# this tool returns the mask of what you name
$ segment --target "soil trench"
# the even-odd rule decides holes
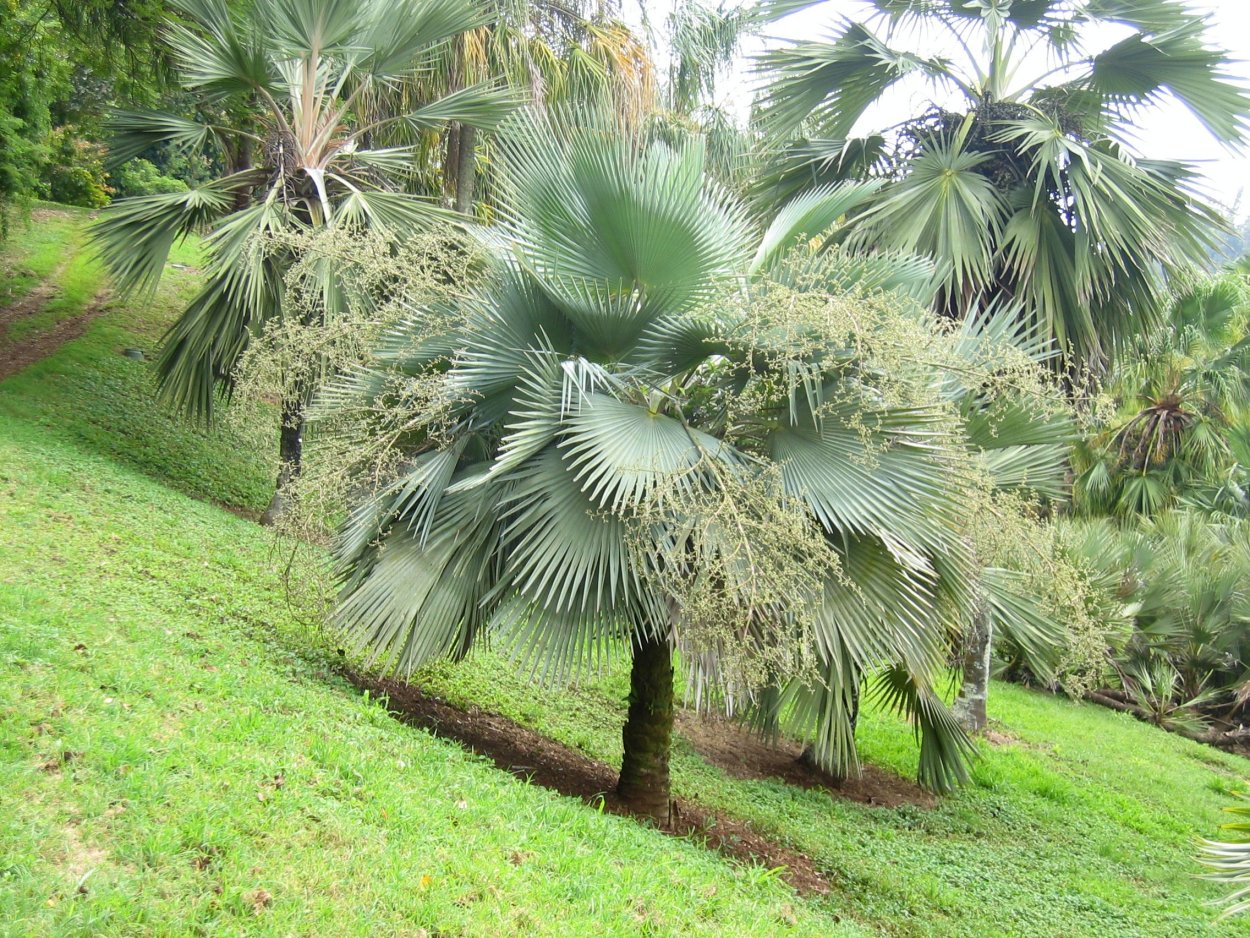
[[[356,687],[387,698],[390,711],[400,720],[456,742],[492,761],[497,767],[550,789],[621,816],[634,816],[615,794],[617,770],[500,715],[476,709],[465,711],[425,694],[416,686],[347,669],[346,676]],[[825,789],[834,797],[880,806],[910,804],[931,807],[936,800],[914,783],[867,766],[863,777],[836,786],[828,776],[795,762],[800,748],[787,740],[769,744],[725,720],[705,720],[685,712],[678,717],[678,731],[704,757],[737,778],[775,779],[810,789]],[[664,832],[674,836],[692,837],[735,859],[783,871],[778,875],[804,896],[824,896],[833,891],[826,877],[808,856],[761,836],[746,822],[687,800],[675,803],[673,828]]]

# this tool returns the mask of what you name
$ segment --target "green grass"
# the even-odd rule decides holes
[[[97,257],[86,248],[85,222],[89,216],[86,210],[42,204],[36,208],[37,217],[14,236],[18,249],[8,255],[0,268],[0,294],[6,305],[19,299],[45,279],[51,280],[57,289],[38,310],[7,325],[4,338],[11,343],[25,342],[49,330],[62,321],[77,316],[86,310],[100,293],[104,283],[104,271]]]
[[[150,308],[113,309],[82,338],[0,388],[0,935],[250,934],[365,935],[886,934],[904,936],[1188,936],[1250,934],[1250,921],[1214,923],[1217,888],[1196,878],[1194,838],[1216,833],[1222,806],[1244,788],[1250,762],[1153,729],[1120,714],[1001,684],[994,687],[990,713],[1012,742],[984,748],[971,785],[932,809],[866,807],[776,783],[731,780],[678,739],[673,763],[677,793],[736,815],[813,857],[836,889],[828,900],[799,899],[774,876],[535,788],[392,718],[341,681],[322,637],[288,609],[267,535],[208,502],[263,506],[269,485],[268,430],[226,427],[208,433],[172,420],[152,403],[149,365],[117,354],[128,344],[149,349],[195,281],[173,272]],[[618,667],[564,689],[538,688],[496,655],[484,653],[422,672],[423,686],[455,701],[496,710],[608,762],[618,760],[625,681]],[[917,756],[908,729],[871,708],[862,719],[862,753],[875,764],[913,775]]]
[[[276,467],[277,427],[236,426],[227,419],[210,428],[191,426],[169,413],[156,399],[151,360],[161,336],[198,287],[194,266],[200,261],[198,244],[191,240],[175,247],[158,292],[150,303],[117,305],[93,323],[88,335],[10,379],[0,397],[0,414],[42,427],[146,473],[193,496],[244,509],[262,510],[268,503]],[[121,355],[126,348],[139,348],[147,356],[142,362]]]
[[[286,935],[464,934],[843,934],[821,910],[804,908],[776,879],[729,865],[692,843],[679,842],[525,784],[454,747],[398,723],[339,679],[314,654],[301,651],[297,624],[286,614],[267,539],[258,528],[22,423],[0,418],[0,583],[0,821],[0,932],[23,935],[219,934]]]
[[[81,243],[88,210],[39,202],[32,218],[14,223],[7,239],[0,244],[0,307],[6,306],[22,297],[32,288],[53,273],[67,258],[66,246],[71,243]]]
[[[1012,734],[1012,743],[984,744],[969,787],[941,801],[937,809],[868,807],[780,784],[729,779],[679,739],[674,758],[674,783],[678,793],[750,820],[755,828],[815,858],[838,890],[835,902],[855,919],[896,935],[1017,935],[1188,936],[1250,933],[1247,923],[1212,924],[1216,913],[1203,904],[1220,892],[1195,877],[1194,837],[1214,834],[1233,792],[1246,790],[1248,761],[1154,729],[1125,715],[1009,685],[995,683],[990,705],[996,729]],[[424,687],[452,701],[498,711],[606,762],[620,759],[620,702],[626,690],[623,673],[609,672],[558,694],[529,684],[498,656],[479,654],[464,665],[431,665],[418,678]],[[914,778],[918,753],[909,732],[890,715],[868,707],[861,720],[861,752],[868,761]]]

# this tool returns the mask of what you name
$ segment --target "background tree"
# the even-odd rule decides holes
[[[676,5],[667,19],[667,32],[657,51],[657,61],[668,63],[662,74],[656,109],[650,118],[651,132],[661,139],[676,141],[689,134],[703,137],[708,155],[708,168],[721,183],[737,191],[744,189],[749,178],[751,138],[731,109],[718,96],[718,86],[737,56],[743,39],[755,32],[760,23],[757,7],[722,3],[713,6],[692,0]]]
[[[237,116],[240,101],[248,118],[227,124],[211,124],[164,112],[120,112],[114,120],[113,156],[121,161],[162,143],[192,152],[214,140],[235,156],[229,174],[186,191],[121,200],[104,212],[94,230],[102,255],[122,294],[154,289],[172,243],[192,230],[208,230],[206,284],[165,338],[157,367],[163,395],[177,407],[195,417],[210,419],[219,389],[231,387],[234,369],[254,330],[283,313],[283,275],[292,260],[275,237],[284,231],[328,226],[365,227],[401,234],[443,217],[436,206],[403,190],[403,180],[419,166],[416,146],[380,146],[395,128],[439,128],[450,120],[490,127],[515,103],[515,94],[492,83],[479,83],[364,123],[357,112],[363,100],[392,93],[437,48],[490,20],[486,9],[469,0],[339,0],[328,3],[290,3],[262,0],[240,13],[221,0],[182,0],[178,6],[186,21],[172,26],[167,35],[179,85],[208,101],[222,103],[225,118]],[[307,382],[299,382],[283,402],[278,485],[266,518],[272,520],[284,508],[283,487],[300,468]],[[339,300],[331,271],[326,271],[321,315],[332,316]]]
[[[1076,491],[1079,510],[1090,515],[1151,516],[1182,503],[1214,515],[1249,518],[1250,414],[1246,411],[1250,384],[1250,290],[1244,275],[1229,270],[1217,277],[1197,279],[1175,287],[1162,328],[1134,337],[1108,377],[1106,390],[1115,412],[1108,417],[1105,428],[1088,439],[1076,454]]]
[[[1167,95],[1182,102],[1217,139],[1231,146],[1244,142],[1250,97],[1228,74],[1225,54],[1207,45],[1204,21],[1175,0],[1057,2],[873,0],[868,22],[847,21],[833,41],[805,41],[765,53],[758,64],[767,81],[760,102],[760,123],[778,148],[773,167],[760,182],[761,198],[773,200],[828,180],[875,177],[885,181],[874,201],[859,212],[849,238],[862,246],[898,249],[934,258],[946,275],[936,308],[955,320],[1007,305],[1057,343],[1068,373],[1079,383],[1106,370],[1113,354],[1135,335],[1156,328],[1165,304],[1167,275],[1204,261],[1220,229],[1220,216],[1197,199],[1192,171],[1182,163],[1141,158],[1126,143],[1139,110]],[[923,79],[939,93],[925,113],[867,137],[850,136],[871,106],[893,85],[908,78]],[[1080,43],[1089,28],[1103,22],[1129,28],[1131,34],[1094,55]],[[939,34],[949,37],[951,57],[906,51],[894,43]],[[968,634],[967,660],[988,660],[989,633],[979,627]],[[1039,75],[1028,57],[1043,49],[1053,66]],[[808,4],[781,1],[766,8],[779,16]]]
[[[514,88],[523,89],[530,100],[541,105],[564,105],[577,101],[607,101],[625,126],[637,126],[654,106],[655,84],[653,64],[640,38],[618,18],[618,5],[587,2],[556,4],[526,0],[500,0],[496,3],[497,19],[489,25],[465,34],[441,50],[436,65],[421,77],[432,88],[450,91],[470,83],[501,76]],[[493,180],[490,168],[495,157],[490,139],[479,136],[474,127],[453,122],[442,135],[443,189],[448,202],[465,215],[472,211],[477,193],[488,203],[493,200]]]
[[[1250,98],[1229,73],[1227,55],[1210,45],[1203,18],[1175,0],[988,1],[984,2],[873,0],[870,20],[846,23],[833,41],[802,41],[764,54],[758,64],[767,81],[760,104],[761,123],[782,148],[765,188],[784,193],[832,179],[875,175],[888,181],[860,220],[859,237],[869,244],[894,247],[934,257],[947,273],[940,307],[948,316],[963,317],[989,305],[1011,302],[1059,343],[1071,364],[1102,370],[1128,337],[1158,326],[1167,273],[1203,260],[1220,228],[1219,218],[1195,195],[1193,171],[1182,163],[1142,158],[1127,142],[1142,109],[1166,97],[1178,100],[1221,142],[1236,147],[1245,140]],[[906,79],[925,80],[934,91],[931,107],[901,125],[862,137],[850,136],[869,109],[887,90]],[[1112,23],[1130,34],[1097,52],[1086,51],[1090,29]],[[895,43],[940,36],[951,45],[950,57],[909,52]],[[804,5],[782,2],[769,8],[778,16]]]
[[[156,40],[166,12],[162,0],[85,0],[81,2],[6,0],[0,4],[0,17],[5,27],[0,38],[0,235],[10,207],[36,197],[99,205],[108,199],[107,179],[98,145],[100,123],[110,103],[152,101],[162,85],[163,59]]]

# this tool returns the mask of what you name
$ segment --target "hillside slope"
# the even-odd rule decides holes
[[[1216,888],[1195,878],[1193,839],[1214,833],[1233,792],[1244,790],[1250,764],[1103,710],[1012,687],[995,686],[990,709],[996,725],[968,788],[935,805],[872,806],[767,779],[732,777],[700,755],[690,723],[673,761],[677,794],[748,821],[756,831],[812,858],[834,888],[826,899],[798,898],[773,870],[736,864],[694,843],[664,836],[529,784],[398,720],[342,680],[334,650],[285,600],[278,556],[264,531],[213,503],[255,509],[267,500],[269,438],[257,427],[188,428],[163,413],[151,398],[150,364],[118,354],[132,345],[149,352],[179,302],[195,287],[194,250],[186,249],[153,305],[109,308],[80,338],[0,385],[0,935],[189,934],[597,935],[786,934],[1191,936],[1250,933],[1247,922],[1214,924]],[[617,760],[624,685],[618,669],[557,691],[532,685],[497,657],[485,654],[421,674],[422,686],[450,700],[499,712],[598,760]],[[862,749],[879,774],[913,775],[916,757],[906,726],[871,708],[864,714]]]

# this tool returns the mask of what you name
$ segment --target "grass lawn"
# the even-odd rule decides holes
[[[0,247],[0,306],[6,306],[23,296],[65,262],[70,257],[65,247],[70,243],[81,245],[84,233],[83,227],[90,213],[85,209],[42,203],[37,203],[28,219],[14,219],[7,239]]]
[[[6,325],[0,339],[15,343],[23,342],[84,311],[96,297],[104,284],[104,269],[92,252],[85,250],[87,210],[41,203],[35,207],[28,225],[16,224],[12,233],[14,249],[6,249],[0,265],[0,307],[18,301],[47,279],[56,285],[56,291],[39,304],[39,310]]]
[[[835,888],[829,899],[800,899],[773,871],[733,864],[691,842],[673,839],[524,783],[455,747],[398,722],[338,677],[333,647],[286,602],[274,548],[264,532],[213,503],[259,508],[268,500],[270,428],[193,429],[170,418],[152,402],[150,365],[118,354],[126,346],[150,349],[195,284],[194,270],[172,271],[152,303],[113,309],[53,357],[0,385],[0,935],[608,935],[1189,936],[1250,934],[1250,920],[1214,923],[1217,888],[1196,878],[1194,837],[1214,834],[1233,792],[1244,790],[1250,763],[1145,726],[1123,715],[1004,685],[994,686],[990,713],[1007,742],[984,746],[972,785],[931,809],[869,807],[778,783],[731,779],[679,738],[674,761],[676,794],[751,821],[756,829],[812,857]],[[438,664],[419,676],[424,687],[451,700],[495,710],[607,762],[618,760],[625,680],[618,667],[563,689],[537,688],[499,657],[483,652],[458,665]],[[862,719],[863,754],[878,766],[913,775],[916,757],[907,727],[871,708]],[[175,260],[194,268],[196,251],[189,246]]]

